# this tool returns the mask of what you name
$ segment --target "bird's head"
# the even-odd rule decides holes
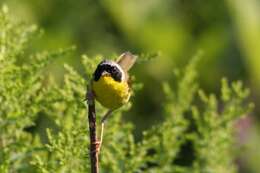
[[[124,70],[122,69],[120,65],[113,61],[109,60],[103,60],[103,61],[99,63],[93,75],[94,81],[98,81],[101,77],[108,76],[112,77],[115,81],[120,82],[124,81],[126,77]]]

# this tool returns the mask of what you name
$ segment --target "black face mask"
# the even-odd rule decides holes
[[[103,72],[107,72],[115,81],[121,82],[122,80],[122,73],[119,68],[115,65],[114,64],[115,62],[107,60],[105,60],[98,64],[98,65],[93,75],[94,76],[94,80],[97,81],[99,80],[103,73]]]

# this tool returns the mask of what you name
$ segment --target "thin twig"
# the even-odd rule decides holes
[[[97,138],[96,133],[96,115],[95,104],[95,100],[91,85],[91,83],[88,85],[86,97],[87,101],[89,126],[90,135],[89,133],[90,141],[90,151],[91,169],[91,173],[98,173],[99,171],[99,164],[98,151],[100,144],[100,143]]]
[[[106,120],[111,114],[113,111],[114,110],[108,110],[108,111],[103,117],[101,121],[101,127],[100,140],[100,144],[98,150],[98,152],[100,152],[102,144],[103,139],[104,127]]]
[[[100,153],[103,140],[104,127],[104,123],[101,123],[101,127],[100,140],[100,144],[98,150],[99,154]]]

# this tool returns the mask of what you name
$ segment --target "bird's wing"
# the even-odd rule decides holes
[[[128,72],[134,64],[136,62],[137,56],[134,55],[129,52],[124,52],[126,53],[121,54],[118,59],[117,62],[122,68],[125,72]]]

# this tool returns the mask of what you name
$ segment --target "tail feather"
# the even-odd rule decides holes
[[[134,64],[136,62],[137,56],[134,55],[129,52],[124,52],[126,53],[121,54],[117,61],[118,64],[122,67],[125,72],[128,72]]]

